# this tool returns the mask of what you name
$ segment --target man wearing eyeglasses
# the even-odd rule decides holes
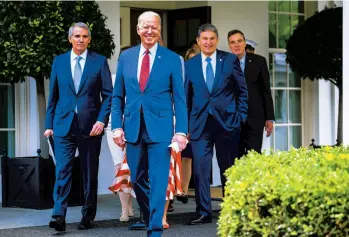
[[[161,18],[157,13],[149,11],[141,14],[138,19],[137,32],[141,39],[141,44],[125,51],[120,55],[113,94],[112,109],[112,126],[114,142],[121,147],[127,144],[126,153],[131,173],[131,178],[138,202],[143,213],[145,221],[148,226],[147,236],[161,236],[163,226],[162,224],[170,164],[170,151],[169,146],[171,142],[177,142],[181,151],[185,148],[187,141],[186,137],[188,128],[187,113],[183,82],[182,68],[179,55],[157,44],[161,30]],[[173,116],[176,122],[174,127]]]
[[[263,128],[265,129],[267,138],[271,135],[273,129],[274,111],[270,87],[269,73],[267,66],[267,62],[265,58],[256,54],[246,52],[246,40],[244,34],[239,30],[233,30],[228,33],[228,44],[231,51],[234,54],[239,58],[242,71],[244,72],[247,85],[249,98],[248,101],[248,114],[246,123],[242,125],[240,143],[240,156],[246,155],[248,151],[253,150],[260,153],[261,151],[263,136]]]

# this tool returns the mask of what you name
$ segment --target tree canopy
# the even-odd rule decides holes
[[[25,80],[26,76],[30,76],[34,78],[42,84],[44,78],[49,78],[53,58],[57,55],[69,50],[71,47],[68,41],[68,32],[69,28],[73,23],[80,22],[84,22],[90,27],[92,38],[89,49],[110,58],[113,53],[115,46],[110,30],[106,28],[106,17],[100,13],[98,4],[94,1],[6,1],[0,1],[0,30],[1,34],[0,41],[0,82],[13,84]]]
[[[331,81],[336,86],[341,87],[342,83],[342,23],[343,15],[342,7],[337,7],[333,8],[326,8],[320,12],[317,12],[296,28],[287,43],[286,50],[286,60],[289,64],[292,70],[296,72],[300,76],[305,79],[307,78],[312,80],[317,79],[323,79]]]

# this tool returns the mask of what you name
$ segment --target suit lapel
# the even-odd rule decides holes
[[[154,76],[152,75],[156,75],[156,73],[161,67],[163,56],[163,52],[162,45],[161,47],[158,43],[158,47],[155,55],[154,56],[154,61],[150,72],[149,77],[148,79],[144,90],[146,90],[146,89],[150,83],[153,79]]]
[[[251,65],[250,65],[252,62],[250,57],[247,52],[245,58],[245,63],[244,74],[246,82],[248,82],[248,78],[247,76],[249,68]]]
[[[208,94],[210,94],[209,90],[208,90],[206,82],[204,76],[202,61],[202,55],[200,52],[197,58],[196,56],[196,67],[197,67],[199,72],[197,77],[200,83],[204,89]]]
[[[93,67],[95,58],[93,54],[88,51],[84,68],[81,80],[77,94],[81,91],[82,88],[88,77],[89,74],[90,76],[90,72]]]
[[[138,67],[139,58],[140,48],[141,48],[140,45],[138,45],[132,53],[131,58],[134,58],[136,63],[132,64],[132,66],[131,70],[133,75],[132,76],[132,80],[135,85],[135,89],[136,87],[139,92],[140,90],[138,78],[138,73],[137,75]]]
[[[223,64],[224,59],[223,56],[222,52],[218,50],[217,49],[216,62],[216,69],[214,82],[213,84],[211,93],[213,92],[218,82],[220,77]]]
[[[64,60],[66,64],[64,68],[68,69],[66,71],[66,75],[67,73],[66,77],[69,82],[69,85],[74,94],[76,94],[73,80],[72,73],[73,73],[71,69],[71,50],[67,52],[65,56],[67,58]]]

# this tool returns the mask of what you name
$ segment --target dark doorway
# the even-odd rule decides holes
[[[174,51],[183,56],[191,44],[191,42],[196,40],[198,29],[200,25],[207,23],[211,23],[211,7],[206,6],[204,7],[199,7],[182,9],[172,10],[168,11],[168,15],[167,19],[168,25],[168,40],[167,42],[168,48]]]

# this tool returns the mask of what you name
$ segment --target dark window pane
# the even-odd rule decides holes
[[[277,11],[280,12],[290,12],[291,8],[291,1],[277,1],[277,8],[278,6]]]
[[[287,112],[287,91],[285,90],[275,90],[275,100],[274,102],[275,106],[274,111],[275,109],[275,122],[278,123],[287,123],[287,117],[288,119]]]
[[[301,87],[301,79],[298,74],[292,71],[290,67],[288,67],[289,79],[289,87]]]
[[[177,47],[186,46],[187,44],[187,21],[185,20],[176,20],[175,24],[174,33],[174,46]]]
[[[290,132],[291,146],[292,146],[296,148],[300,148],[302,144],[302,127],[300,126],[291,126],[290,128]]]
[[[0,128],[14,128],[15,126],[15,93],[14,86],[4,85],[0,85]]]
[[[276,1],[269,1],[268,7],[269,9],[269,11],[276,11]]]
[[[277,17],[278,21],[278,48],[282,48],[282,49],[286,48],[286,43],[289,38],[291,34],[291,29],[290,16],[288,15],[280,14],[279,13]]]
[[[269,13],[269,48],[277,48],[277,43],[276,26],[276,14]]]
[[[295,30],[297,26],[302,24],[304,21],[304,16],[291,16],[291,34],[292,34],[294,30]]]
[[[275,148],[276,150],[287,151],[288,149],[288,127],[286,126],[276,126],[275,129],[275,135],[274,133],[275,139]]]
[[[290,114],[289,119],[289,123],[301,123],[301,91],[299,90],[290,90],[289,93],[289,112]]]
[[[291,12],[296,13],[304,13],[304,1],[291,1]]]
[[[274,77],[275,75],[274,84],[275,82],[274,87],[287,87],[287,65],[285,61],[286,57],[287,56],[283,53],[275,53],[274,56]]]

